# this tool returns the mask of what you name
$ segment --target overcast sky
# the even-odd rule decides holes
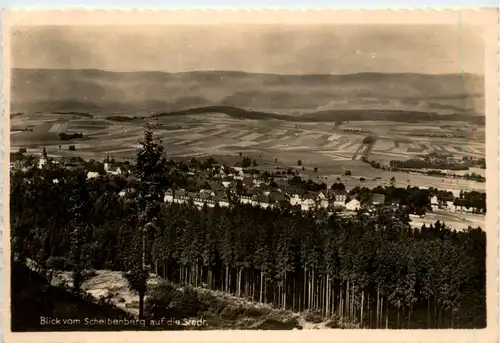
[[[459,26],[399,25],[375,26],[371,25],[291,26],[192,26],[118,26],[94,27],[42,26],[16,29],[12,37],[12,68],[101,69],[115,71],[134,71],[155,70],[173,72],[200,70],[238,70],[250,72],[293,74],[316,73],[396,72],[441,73],[457,73],[464,72],[484,74],[484,47],[482,39],[473,29]]]

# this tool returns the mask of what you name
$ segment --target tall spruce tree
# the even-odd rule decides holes
[[[72,218],[70,222],[71,231],[71,243],[70,254],[73,277],[73,289],[78,292],[83,282],[84,272],[86,265],[85,255],[83,250],[86,242],[86,235],[89,228],[87,224],[89,208],[88,205],[88,193],[86,187],[85,175],[83,173],[79,173],[72,181],[72,189],[70,198]]]
[[[144,136],[140,141],[140,148],[138,149],[136,157],[135,176],[137,183],[136,195],[137,208],[139,212],[138,217],[138,228],[137,233],[140,237],[141,251],[141,257],[139,262],[136,258],[134,263],[126,275],[130,287],[138,293],[139,297],[139,316],[144,318],[144,296],[145,298],[147,280],[149,277],[149,269],[148,265],[153,261],[148,260],[149,244],[149,236],[154,233],[162,203],[164,199],[164,190],[167,184],[167,173],[166,160],[161,142],[155,138],[149,125],[145,124]]]

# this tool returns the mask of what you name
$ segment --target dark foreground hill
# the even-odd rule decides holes
[[[468,74],[427,75],[417,74],[388,74],[366,73],[343,75],[290,75],[256,74],[226,71],[206,71],[175,73],[153,72],[112,72],[97,70],[67,70],[12,69],[11,112],[32,112],[73,111],[94,113],[139,112],[168,112],[208,106],[224,106],[268,113],[279,113],[290,116],[296,116],[314,112],[344,111],[346,115],[352,111],[397,111],[399,115],[417,112],[443,114],[480,115],[484,112],[484,80],[480,76]]]
[[[12,277],[11,298],[11,331],[16,332],[53,331],[92,331],[153,330],[202,330],[225,329],[285,330],[320,327],[357,327],[353,324],[331,321],[316,324],[307,321],[309,317],[315,318],[313,314],[300,315],[287,310],[275,309],[268,305],[259,304],[221,292],[191,287],[185,288],[176,288],[174,284],[162,282],[151,285],[146,305],[149,317],[142,322],[138,320],[134,310],[136,301],[129,303],[126,311],[113,304],[116,298],[131,298],[131,294],[120,272],[100,271],[89,280],[90,288],[97,287],[108,292],[108,300],[98,301],[88,293],[77,294],[64,287],[51,285],[45,277],[18,262],[13,262],[11,272]],[[184,320],[189,318],[196,318],[196,324]]]
[[[14,262],[11,266],[11,331],[16,332],[41,331],[103,330],[113,330],[113,325],[85,325],[85,318],[106,320],[111,319],[133,319],[131,315],[109,304],[100,304],[95,302],[88,296],[75,294],[63,288],[52,286],[46,278],[19,262]],[[47,323],[51,319],[59,319],[59,322]],[[62,323],[63,319],[70,322]]]

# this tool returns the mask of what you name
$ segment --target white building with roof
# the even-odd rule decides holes
[[[358,199],[354,199],[345,204],[346,209],[350,211],[355,211],[360,209],[361,208],[361,204]]]

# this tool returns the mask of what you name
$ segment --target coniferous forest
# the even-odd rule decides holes
[[[221,290],[245,298],[298,312],[313,311],[325,318],[334,316],[357,323],[363,328],[416,329],[441,328],[482,328],[486,326],[486,233],[479,227],[462,231],[450,230],[443,222],[417,229],[410,228],[408,215],[396,207],[382,207],[371,213],[360,212],[349,218],[318,212],[296,213],[286,209],[267,209],[234,203],[229,208],[198,208],[191,204],[169,204],[163,202],[163,192],[172,185],[166,176],[169,168],[163,157],[162,147],[147,130],[138,153],[133,177],[105,176],[87,180],[85,170],[75,169],[70,170],[55,166],[11,172],[11,259],[23,262],[30,259],[47,268],[71,270],[74,278],[74,288],[78,288],[86,269],[108,269],[126,273],[130,286],[139,293],[141,316],[151,315],[144,310],[145,281],[150,273],[155,273],[175,284]],[[131,186],[137,191],[133,196],[119,196],[120,191]]]

